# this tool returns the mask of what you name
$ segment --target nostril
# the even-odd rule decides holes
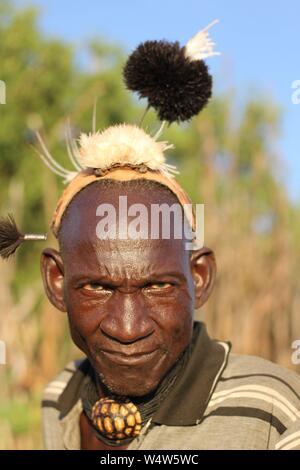
[[[103,316],[100,326],[101,330],[106,334],[118,341],[125,344],[131,343],[145,338],[154,332],[155,325],[140,293],[137,289],[132,293],[123,293],[118,290],[113,297],[108,307],[109,311]]]
[[[120,342],[118,343],[129,344],[144,339],[152,335],[154,331],[154,325],[150,321],[147,325],[144,323],[136,324],[135,326],[123,325],[118,324],[118,322],[108,321],[103,320],[100,325],[100,329],[104,335],[108,337],[113,340]]]

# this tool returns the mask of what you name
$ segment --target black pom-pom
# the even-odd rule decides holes
[[[148,98],[148,104],[156,110],[160,119],[170,122],[188,120],[199,113],[208,102],[212,93],[212,78],[208,71],[208,67],[203,60],[191,60],[185,56],[185,48],[180,46],[178,42],[172,43],[164,41],[149,41],[140,44],[137,48],[129,57],[123,71],[124,79],[127,88],[138,93],[140,98]]]
[[[24,240],[24,236],[19,232],[14,219],[10,213],[6,218],[2,217],[0,220],[0,255],[4,260],[10,257],[22,243]]]

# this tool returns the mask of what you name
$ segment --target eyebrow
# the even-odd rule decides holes
[[[70,281],[72,284],[76,284],[80,282],[89,281],[89,280],[103,282],[109,284],[114,284],[118,285],[120,283],[115,279],[118,275],[122,280],[126,279],[142,283],[147,283],[156,281],[163,278],[178,280],[182,282],[186,282],[186,276],[182,272],[176,271],[168,271],[156,273],[151,273],[142,275],[135,272],[133,276],[127,276],[124,271],[122,275],[121,271],[117,272],[119,273],[111,274],[108,269],[106,273],[96,273],[91,271],[89,272],[72,275],[70,277]]]

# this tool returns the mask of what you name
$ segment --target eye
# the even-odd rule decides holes
[[[101,284],[97,282],[91,282],[83,285],[82,288],[83,290],[95,293],[105,293],[103,294],[111,293],[111,289],[110,289],[106,286],[104,286]]]
[[[148,291],[162,291],[167,290],[173,287],[173,284],[166,282],[159,282],[155,283],[151,283],[146,285],[145,288]]]

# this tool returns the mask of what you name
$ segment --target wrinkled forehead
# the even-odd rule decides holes
[[[143,188],[143,185],[127,185],[126,190],[121,186],[117,185],[103,186],[95,184],[86,188],[75,197],[64,216],[59,235],[59,240],[64,261],[72,264],[72,269],[77,269],[81,266],[94,269],[101,264],[108,266],[115,270],[119,268],[133,270],[139,265],[141,269],[148,269],[164,265],[171,269],[183,269],[187,259],[183,229],[183,211],[176,197],[166,188],[151,184]]]

